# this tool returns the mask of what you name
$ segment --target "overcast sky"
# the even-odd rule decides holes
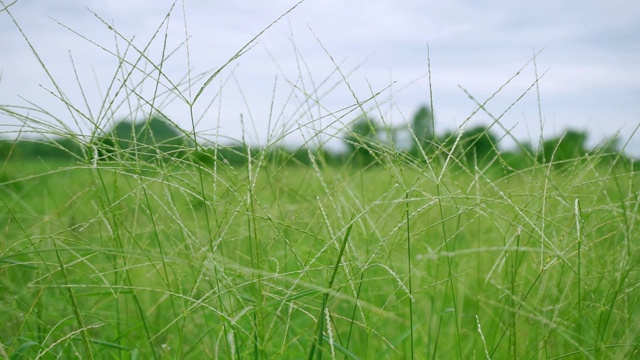
[[[306,0],[258,39],[254,46],[215,78],[192,108],[198,131],[237,139],[242,136],[241,113],[247,141],[262,142],[291,130],[290,143],[308,140],[316,129],[335,123],[339,127],[358,116],[356,104],[381,91],[377,98],[363,106],[378,118],[396,126],[409,120],[419,105],[429,103],[428,58],[431,63],[431,84],[437,131],[454,129],[467,121],[466,127],[491,123],[491,115],[481,111],[468,120],[476,107],[463,88],[482,104],[510,78],[519,74],[486,105],[492,116],[500,116],[515,101],[523,96],[499,121],[520,140],[537,142],[542,124],[545,136],[556,135],[569,128],[589,130],[593,143],[618,131],[625,141],[640,122],[640,0],[596,1],[587,0],[519,2],[500,0],[483,1],[365,0]],[[184,99],[193,99],[204,82],[198,75],[219,68],[245,44],[297,2],[288,0],[223,2],[195,0],[174,3],[166,0],[19,0],[8,9],[68,101],[86,117],[106,128],[116,118],[141,116],[151,110],[136,94],[150,102],[155,92],[158,74],[154,67],[163,66],[155,105],[180,126],[191,128],[190,108]],[[90,121],[70,112],[57,97],[58,92],[7,12],[0,12],[0,105],[36,105],[52,115],[28,113],[51,124],[60,119],[75,132],[88,133]],[[640,157],[640,133],[632,139],[629,150]],[[5,116],[0,118],[3,131],[17,131],[5,125],[17,123]],[[104,110],[105,98],[116,99],[109,112]],[[147,56],[131,71],[143,50]],[[144,49],[160,25],[159,35]],[[536,86],[536,67],[539,76],[539,102]],[[190,94],[186,78],[194,79]],[[101,19],[118,31],[120,38]],[[12,2],[3,0],[1,9]],[[132,39],[133,48],[123,39]],[[534,65],[532,58],[540,49]],[[497,134],[505,133],[496,125]],[[168,22],[160,26],[169,13]]]

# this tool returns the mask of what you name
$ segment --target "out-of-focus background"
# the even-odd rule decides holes
[[[243,133],[239,115],[243,113],[247,142],[265,143],[268,133],[277,136],[312,120],[333,114],[308,126],[319,128],[345,113],[340,110],[381,91],[377,105],[370,101],[366,106],[391,125],[408,122],[418,106],[430,103],[429,60],[431,65],[431,86],[437,131],[456,130],[477,107],[462,89],[466,89],[481,104],[522,68],[521,72],[486,105],[489,112],[498,117],[517,99],[525,94],[500,122],[518,138],[536,144],[542,127],[545,135],[554,136],[569,128],[587,131],[592,145],[618,132],[625,141],[640,122],[640,2],[628,0],[607,2],[542,0],[534,3],[449,1],[322,1],[306,0],[262,35],[248,52],[222,72],[195,106],[198,132],[240,138]],[[0,104],[39,106],[81,132],[87,132],[90,123],[70,120],[69,111],[55,95],[57,91],[12,19],[16,21],[63,93],[86,114],[98,115],[110,81],[123,82],[123,73],[118,73],[118,57],[135,60],[159,28],[158,34],[146,51],[151,61],[162,65],[162,72],[176,85],[187,76],[196,79],[198,74],[221,66],[253,37],[297,3],[291,0],[237,2],[84,0],[48,1],[40,0],[11,2],[3,0],[0,8],[9,7],[0,14]],[[156,104],[175,123],[191,129],[187,105],[175,95],[163,95]],[[150,110],[142,103],[115,108],[112,118],[136,117]],[[16,121],[4,115],[0,120],[3,132],[16,133]],[[491,117],[480,110],[468,124],[491,124]],[[640,141],[636,135],[629,144],[626,152],[640,157]],[[178,87],[187,98],[194,96],[202,84],[202,79],[193,86],[191,95],[185,84]],[[146,99],[156,90],[150,81],[137,91]],[[286,140],[294,143],[304,141],[297,130]],[[137,51],[115,35],[110,26],[137,47]],[[350,89],[335,70],[337,64],[347,79]],[[346,123],[357,116],[356,112],[338,122]],[[294,111],[301,103],[308,108],[306,112]],[[537,67],[539,95],[535,86]],[[534,63],[529,61],[541,50]],[[147,61],[147,72],[154,73]]]

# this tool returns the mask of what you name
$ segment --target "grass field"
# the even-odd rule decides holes
[[[595,159],[578,161],[559,170],[543,165],[505,176],[492,176],[451,167],[438,169],[392,161],[367,169],[262,165],[258,156],[250,167],[234,168],[219,162],[214,169],[179,163],[141,167],[132,162],[99,165],[6,163],[1,191],[0,311],[2,352],[4,358],[278,358],[345,358],[510,358],[635,358],[640,350],[638,176],[624,166],[600,166]]]
[[[623,156],[605,158],[600,151],[559,165],[534,159],[522,170],[509,169],[501,158],[485,171],[474,168],[443,147],[430,156],[410,156],[388,146],[374,149],[378,164],[364,168],[349,165],[325,166],[310,153],[311,165],[280,165],[265,158],[267,152],[253,151],[244,167],[213,160],[206,166],[162,153],[160,161],[148,153],[116,154],[99,158],[96,145],[119,111],[128,108],[129,114],[158,113],[167,95],[183,102],[193,129],[186,131],[188,152],[199,151],[195,106],[218,97],[203,91],[226,69],[254,45],[261,32],[216,70],[193,75],[188,64],[186,77],[173,83],[162,71],[165,59],[175,52],[162,39],[163,23],[145,46],[135,45],[103,20],[121,46],[107,55],[117,57],[117,68],[95,113],[69,101],[24,33],[24,39],[50,77],[55,93],[85,134],[72,133],[69,121],[37,108],[0,106],[0,111],[21,123],[16,138],[23,130],[51,136],[64,135],[80,149],[94,149],[71,163],[0,158],[0,359],[204,359],[315,359],[326,358],[369,359],[613,359],[640,358],[640,176]],[[301,104],[293,104],[292,119],[315,119],[309,103],[321,100],[324,87],[303,93]],[[366,105],[355,97],[349,111],[331,115],[337,123],[377,102],[374,90]],[[319,86],[350,85],[336,62],[337,85],[325,78]],[[160,42],[162,57],[155,62],[147,52]],[[537,68],[535,80],[517,101],[538,85]],[[152,97],[141,97],[144,82]],[[497,127],[501,119],[488,113]]]

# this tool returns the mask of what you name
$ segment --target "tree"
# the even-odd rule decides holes
[[[544,158],[545,163],[560,162],[579,158],[585,155],[587,151],[586,148],[587,133],[573,130],[567,130],[563,136],[551,139],[543,142]]]
[[[161,155],[169,155],[169,157],[180,157],[184,155],[189,144],[189,140],[184,136],[180,129],[164,118],[156,116],[152,116],[146,122],[138,122],[125,119],[121,121],[103,137],[97,139],[96,143],[100,157],[117,158],[119,153],[123,153],[129,156],[138,156],[147,161],[152,159]]]
[[[36,159],[59,160],[77,160],[83,158],[82,145],[75,139],[54,136],[54,137],[43,138],[39,137],[37,138],[9,140],[0,140],[0,159],[4,160],[11,159]]]
[[[379,130],[380,132],[381,127],[376,120],[365,115],[360,117],[353,122],[343,139],[351,155],[351,159],[359,165],[364,166],[372,164],[376,159],[374,153],[380,145]]]
[[[465,131],[461,134],[457,133],[447,133],[440,141],[443,147],[447,152],[452,154],[460,163],[468,167],[472,168],[477,165],[481,168],[485,165],[492,163],[498,155],[496,147],[497,139],[486,126],[478,126]],[[453,147],[457,139],[457,144],[454,149]]]
[[[489,162],[497,156],[496,147],[497,139],[490,131],[490,129],[484,126],[478,126],[465,132],[463,146],[465,149],[466,160],[473,162],[477,161],[479,164]]]
[[[412,142],[411,152],[415,155],[419,155],[423,151],[427,154],[432,145],[435,138],[433,124],[434,126],[434,120],[432,111],[428,106],[423,106],[418,109],[413,118],[411,125],[413,133],[415,137]]]

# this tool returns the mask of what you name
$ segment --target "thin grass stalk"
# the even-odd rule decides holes
[[[412,268],[411,261],[412,257],[411,250],[411,238],[409,208],[409,195],[408,190],[405,194],[406,206],[405,213],[407,229],[407,246],[408,288],[409,295],[408,297],[409,309],[410,331],[410,343],[411,359],[415,359],[414,346],[414,335],[413,312],[413,303],[412,280]]]
[[[457,317],[458,313],[455,291],[451,257],[447,257],[447,272],[448,280],[445,287],[445,298],[450,286],[452,295],[454,310],[454,320],[456,332],[456,338],[458,354],[458,358],[462,358],[461,340],[459,326]],[[451,252],[452,250],[449,246],[450,241],[448,238],[444,220],[446,219],[442,202],[442,194],[440,182],[439,180],[436,184],[436,191],[438,202],[438,207],[441,220],[440,222],[446,251]],[[446,301],[443,299],[441,310],[439,317],[438,328],[433,355],[433,359],[435,360],[437,354],[437,350],[440,330],[441,330]],[[460,214],[457,215],[458,224],[457,228],[459,228]],[[454,157],[450,153],[449,158]],[[446,171],[443,167],[442,172]]]
[[[101,168],[97,168],[91,171],[92,177],[92,181],[96,182],[96,174],[101,188],[104,193],[104,197],[99,195],[97,192],[99,204],[102,206],[103,210],[109,214],[111,219],[111,225],[114,238],[119,248],[124,250],[124,244],[121,238],[119,224],[121,220],[118,218],[114,208],[111,205],[116,201],[111,201],[107,190],[107,186]],[[134,304],[142,323],[148,346],[154,359],[158,360],[158,355],[152,341],[148,320],[142,306],[136,293],[132,290],[131,295],[133,298]],[[128,269],[126,257],[123,256],[123,263],[122,267],[124,272],[123,278],[126,284],[133,289],[133,282],[130,273]],[[117,257],[114,256],[113,263],[116,270],[118,266],[117,261]],[[118,323],[120,325],[119,311],[119,304],[117,301],[118,317]],[[120,336],[120,330],[118,324],[118,334]],[[118,189],[117,184],[113,188]],[[120,273],[115,270],[115,274]],[[115,176],[114,181],[118,178]]]
[[[87,330],[81,315],[78,303],[70,283],[66,267],[60,256],[60,253],[55,239],[50,239],[53,243],[57,260],[66,285],[70,303],[78,329],[80,333],[84,350],[86,355],[88,359],[93,359],[93,355],[92,348],[90,344],[89,337],[86,330]]]
[[[324,328],[325,311],[326,311],[329,293],[332,287],[342,260],[343,255],[352,230],[355,214],[353,214],[347,227],[343,241],[330,279],[327,288],[324,292],[322,300],[322,305],[318,316],[318,320],[316,328],[316,335],[309,351],[307,359],[312,360],[315,354],[317,346],[318,354],[317,359],[322,360],[322,349],[324,338],[323,334]]]
[[[580,349],[583,349],[583,342],[584,342],[582,330],[583,313],[582,300],[582,247],[583,238],[582,227],[582,217],[579,199],[576,199],[574,205],[576,226],[577,246],[577,281],[578,303],[578,311],[577,330],[578,342]]]

